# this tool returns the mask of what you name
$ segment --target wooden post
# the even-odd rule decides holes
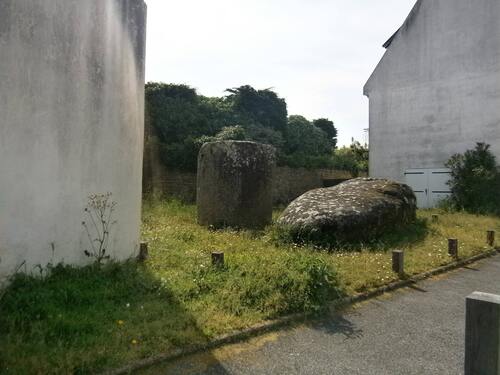
[[[465,375],[495,375],[500,374],[500,296],[491,294],[475,292],[466,298],[466,304],[465,350]]]
[[[139,262],[143,262],[149,258],[148,242],[141,242],[140,245],[139,253],[137,258]]]
[[[401,277],[404,275],[404,251],[400,250],[394,250],[392,253],[392,270],[396,273]]]
[[[455,258],[458,258],[458,239],[455,239],[451,238],[453,239],[448,239],[448,251],[449,255]]]
[[[223,267],[224,265],[224,252],[212,252],[211,256],[212,258],[212,265],[216,267]]]
[[[487,243],[490,247],[494,247],[495,245],[495,231],[491,230],[487,231]]]
[[[439,220],[439,216],[437,214],[433,214],[432,217],[432,221],[433,223],[437,223]]]

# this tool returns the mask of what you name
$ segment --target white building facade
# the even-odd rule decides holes
[[[500,162],[500,0],[419,0],[403,25],[384,46],[387,50],[381,61],[364,87],[364,94],[369,97],[370,115],[370,176],[382,177],[410,183],[416,192],[421,207],[433,206],[447,192],[444,163],[453,155],[474,148],[477,142],[488,143]]]
[[[38,267],[62,263],[82,266],[94,260],[86,255],[106,231],[105,255],[118,260],[126,259],[138,253],[140,234],[142,161],[144,126],[144,86],[146,7],[144,0],[0,0],[0,283],[16,271],[30,273]],[[116,202],[113,214],[105,219],[115,223],[103,232],[100,220],[94,223],[85,209],[89,195],[111,193],[110,201]]]

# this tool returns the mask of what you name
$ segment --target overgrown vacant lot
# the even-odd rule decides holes
[[[122,265],[111,264],[100,268],[94,266],[81,269],[59,266],[53,269],[51,275],[40,280],[22,276],[17,277],[4,295],[0,303],[0,373],[91,373],[180,347],[204,342],[219,334],[292,312],[312,312],[320,310],[327,301],[368,290],[397,279],[391,270],[391,249],[398,248],[406,250],[405,266],[408,274],[415,274],[450,262],[447,252],[447,238],[454,237],[460,239],[460,256],[465,257],[489,250],[485,243],[485,231],[489,229],[500,231],[500,219],[459,213],[452,214],[435,211],[419,211],[419,220],[412,227],[392,233],[376,243],[330,252],[278,242],[273,226],[262,232],[211,231],[197,225],[195,207],[169,202],[144,205],[143,237],[150,245],[150,258],[143,266],[131,261]],[[221,270],[211,267],[210,253],[215,250],[225,251],[227,266]],[[431,223],[430,215],[439,212],[439,222]]]

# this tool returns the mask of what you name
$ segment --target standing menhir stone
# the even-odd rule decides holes
[[[272,218],[272,180],[275,161],[275,151],[273,147],[252,142],[234,141],[209,142],[203,145],[200,151],[198,161],[197,192],[198,222],[202,225],[220,228],[226,226],[240,228],[259,229],[270,223]]]

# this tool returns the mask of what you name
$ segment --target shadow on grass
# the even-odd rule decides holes
[[[414,223],[397,228],[378,238],[371,242],[364,243],[365,248],[375,251],[398,248],[410,245],[414,245],[424,241],[429,234],[430,230],[427,219],[423,218],[418,218]],[[359,245],[363,243],[358,243]]]
[[[357,240],[354,235],[352,240],[338,240],[333,232],[320,232],[296,233],[287,228],[277,226],[272,229],[272,237],[276,243],[286,244],[295,243],[302,246],[312,246],[316,248],[336,252],[355,252],[364,250],[377,252],[417,244],[423,241],[429,234],[430,230],[427,219],[423,218],[417,218],[414,223],[394,228],[381,235],[375,235],[370,239],[365,239],[370,236],[363,235]]]
[[[92,266],[81,268],[58,266],[51,269],[50,275],[39,279],[24,275],[17,275],[7,289],[0,304],[0,373],[11,374],[67,373],[80,374],[93,373],[122,366],[131,362],[174,350],[179,347],[206,343],[208,339],[197,325],[196,320],[171,293],[167,283],[154,277],[141,265],[133,261],[122,264],[111,264],[100,267]]]

